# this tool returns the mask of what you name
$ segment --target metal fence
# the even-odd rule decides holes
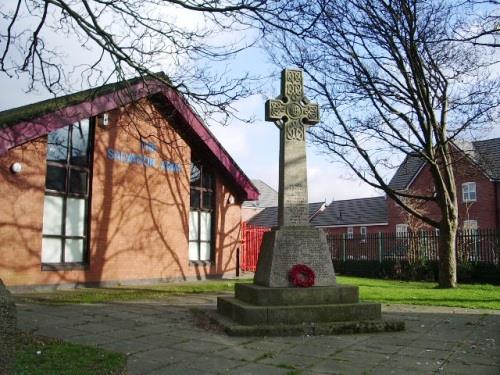
[[[242,255],[240,265],[241,271],[246,271],[255,272],[257,264],[258,257],[264,233],[270,231],[270,228],[261,227],[253,226],[244,222],[242,224]]]
[[[368,260],[373,261],[396,260],[412,262],[429,260],[434,261],[439,259],[438,250],[439,234],[433,231],[402,234],[403,233],[379,233],[362,236],[358,235],[350,237],[346,234],[336,235],[328,235],[327,239],[333,260],[339,261],[356,260]],[[456,257],[458,263],[476,262],[500,264],[500,232],[493,230],[458,231],[456,239]]]

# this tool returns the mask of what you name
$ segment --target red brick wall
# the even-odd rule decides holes
[[[479,229],[490,229],[497,228],[498,221],[497,218],[499,203],[496,199],[495,183],[490,180],[480,169],[469,160],[463,157],[456,161],[454,170],[455,174],[459,211],[459,224],[461,228],[464,220],[477,220]],[[401,209],[395,202],[389,199],[388,202],[389,228],[393,233],[397,224],[410,222],[410,226],[415,226],[418,228],[426,226],[414,219],[408,219],[408,214]],[[417,177],[410,186],[410,190],[417,192],[432,193],[432,178],[429,167],[425,166]],[[477,201],[465,203],[462,198],[462,184],[466,182],[476,182]],[[424,206],[424,211],[427,216],[437,220],[441,217],[439,209],[435,203],[429,203]]]
[[[41,271],[40,260],[46,161],[46,137],[11,150],[8,154],[0,158],[0,173],[2,181],[0,188],[0,276],[7,285],[24,285],[181,278],[202,278],[215,275],[235,274],[236,250],[239,246],[241,209],[240,203],[230,204],[228,199],[232,193],[217,172],[216,197],[216,243],[215,260],[214,264],[192,265],[188,260],[189,178],[191,150],[187,143],[156,110],[143,101],[141,112],[131,106],[124,110],[117,110],[111,113],[110,124],[107,128],[96,126],[92,188],[90,234],[90,267],[86,270],[54,271]],[[141,153],[140,136],[159,147],[158,152],[146,154],[158,161],[166,159],[181,165],[181,173],[164,172],[156,168],[133,164],[126,164],[107,158],[107,149],[112,148],[124,152]],[[16,176],[8,169],[14,160],[22,163],[23,171]]]
[[[376,233],[387,232],[388,230],[388,226],[386,225],[366,225],[367,229],[367,234],[372,234]],[[332,228],[321,228],[328,234],[336,235],[345,234],[347,235],[347,227],[334,227]],[[353,235],[355,236],[359,236],[360,234],[360,227],[362,226],[353,226]]]

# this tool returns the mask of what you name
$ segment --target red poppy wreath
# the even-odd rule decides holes
[[[309,267],[303,264],[297,264],[292,267],[289,271],[288,276],[289,276],[289,280],[295,287],[299,287],[303,288],[312,287],[315,282],[315,274],[313,270]]]

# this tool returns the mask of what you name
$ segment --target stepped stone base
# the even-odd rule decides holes
[[[293,288],[281,287],[273,288],[265,287],[253,284],[235,284],[235,297],[240,300],[247,303],[262,306],[295,305],[328,304],[351,303],[357,303],[359,299],[358,287],[349,285],[340,285],[320,287],[304,288]]]
[[[404,322],[396,321],[385,321],[381,319],[381,305],[376,303],[360,303],[358,290],[356,286],[341,285],[306,288],[270,288],[257,285],[237,284],[235,288],[235,297],[217,297],[217,310],[218,314],[210,313],[210,318],[222,326],[227,333],[233,335],[281,335],[326,334],[397,331],[404,330]]]
[[[371,320],[316,323],[284,324],[274,324],[244,325],[236,323],[232,320],[220,314],[215,309],[197,309],[196,312],[201,313],[210,320],[211,323],[215,324],[223,330],[227,335],[244,337],[251,336],[302,336],[350,334],[393,332],[401,331],[405,329],[404,322],[393,320]]]

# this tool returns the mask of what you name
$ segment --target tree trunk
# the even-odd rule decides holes
[[[439,238],[439,288],[454,288],[457,286],[456,263],[456,236],[458,225],[457,220],[449,219],[443,219],[440,229]]]

